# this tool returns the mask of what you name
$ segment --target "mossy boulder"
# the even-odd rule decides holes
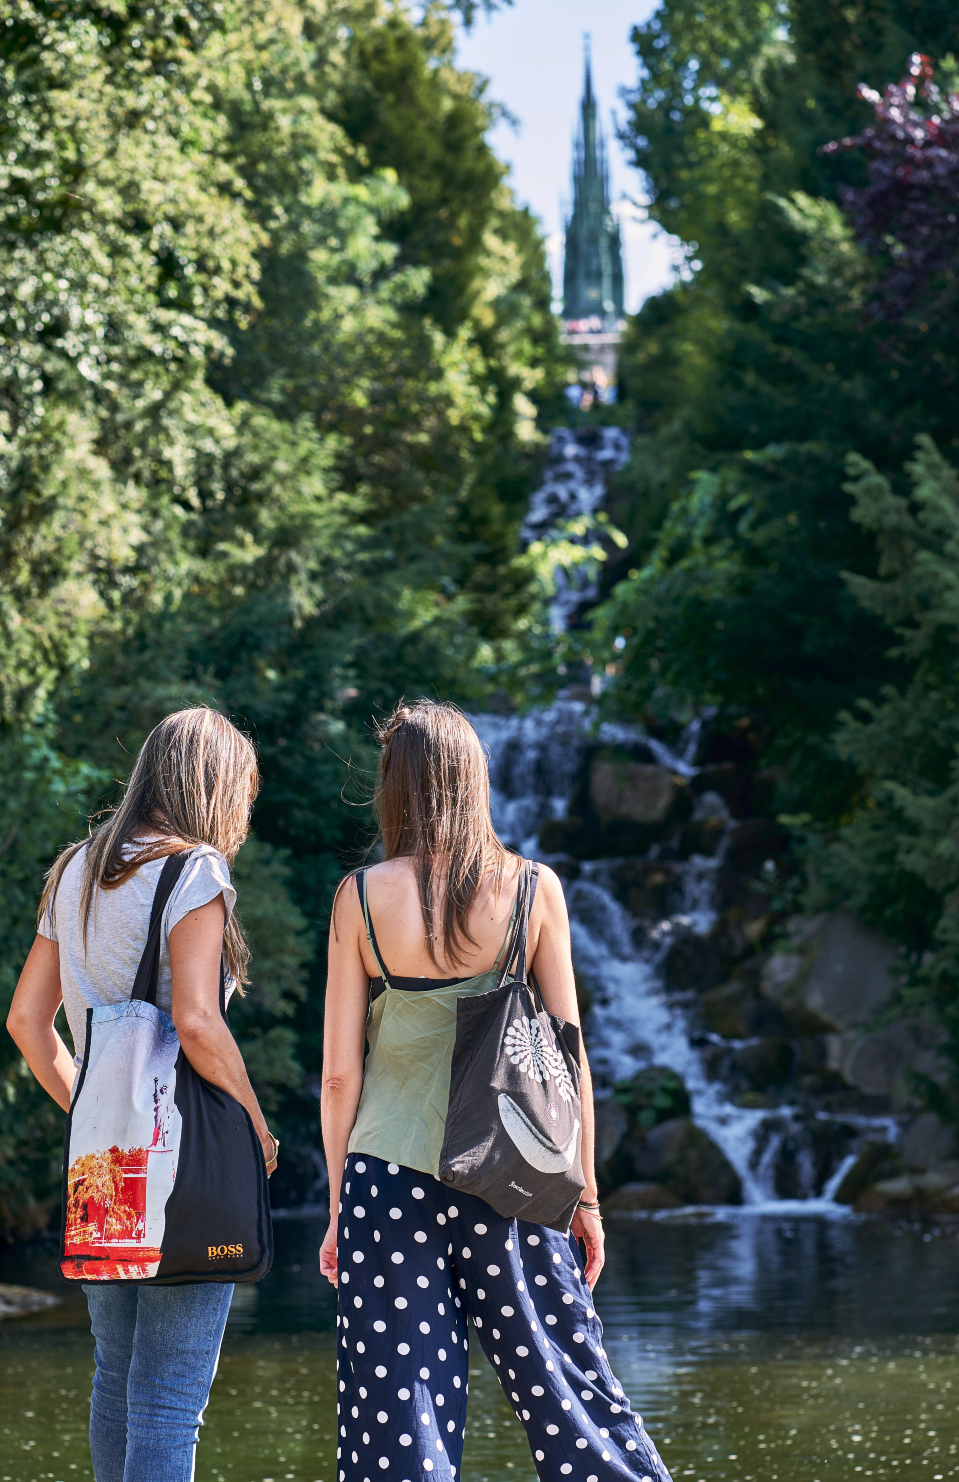
[[[622,1150],[632,1164],[633,1178],[661,1183],[685,1204],[738,1204],[742,1202],[742,1191],[738,1175],[724,1154],[711,1138],[687,1116],[661,1122],[646,1133],[638,1129],[627,1136]]]
[[[614,1088],[614,1099],[626,1113],[629,1130],[637,1128],[648,1130],[664,1121],[689,1114],[690,1100],[681,1077],[671,1068],[653,1065],[645,1068],[629,1079],[618,1082]]]
[[[642,1212],[653,1212],[682,1207],[682,1200],[664,1185],[652,1182],[631,1182],[621,1186],[608,1198],[603,1200],[603,1214]]]

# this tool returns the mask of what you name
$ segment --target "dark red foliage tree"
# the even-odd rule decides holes
[[[859,96],[874,107],[876,122],[857,135],[824,145],[822,154],[862,149],[868,157],[868,184],[861,188],[846,188],[841,196],[859,241],[868,252],[886,260],[871,312],[875,318],[895,320],[920,306],[927,312],[954,306],[959,286],[959,92],[937,87],[930,58],[916,52],[910,59],[908,75],[899,83],[887,86],[883,94],[860,84]]]

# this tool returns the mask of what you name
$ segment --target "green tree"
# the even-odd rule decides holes
[[[934,1010],[948,1031],[950,1056],[959,1063],[959,1001],[955,992],[959,963],[959,477],[925,435],[908,467],[911,491],[901,495],[873,465],[856,454],[848,460],[854,520],[876,541],[880,560],[876,577],[849,576],[846,583],[858,602],[897,636],[893,657],[902,674],[900,683],[885,685],[878,700],[864,700],[842,714],[835,745],[864,781],[863,795],[849,823],[819,857],[819,887],[841,893],[857,911],[911,950],[913,999]]]
[[[823,146],[864,126],[873,105],[856,97],[856,82],[882,85],[900,75],[913,48],[944,54],[959,41],[955,15],[934,4],[825,8],[811,0],[774,5],[667,3],[634,35],[642,66],[626,132],[651,183],[653,216],[684,239],[687,263],[675,288],[648,303],[630,326],[623,355],[622,388],[639,426],[630,467],[620,479],[614,515],[632,545],[609,575],[620,580],[599,619],[593,647],[625,635],[624,676],[612,703],[666,709],[710,702],[754,714],[763,726],[769,760],[784,767],[782,806],[833,821],[844,814],[859,784],[855,769],[838,757],[831,739],[835,711],[855,693],[874,697],[895,669],[881,624],[853,600],[839,573],[874,573],[875,547],[853,520],[843,480],[845,456],[854,448],[886,470],[901,470],[917,433],[924,430],[946,446],[956,435],[956,327],[952,313],[872,319],[867,309],[887,263],[858,242],[842,208],[844,190],[865,180],[864,160],[856,152],[822,153]]]

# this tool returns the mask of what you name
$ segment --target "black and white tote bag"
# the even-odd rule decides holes
[[[503,1217],[522,1219],[566,1232],[585,1185],[581,1159],[580,1033],[578,1027],[547,1013],[526,976],[527,930],[539,867],[524,861],[517,918],[497,987],[489,993],[459,998],[448,1117],[438,1171],[440,1179],[451,1187],[479,1196]]]
[[[162,914],[189,855],[189,851],[167,857],[155,891],[148,938],[127,1002],[87,1010],[85,1053],[68,1116],[65,1135],[60,1269],[67,1280],[163,1284],[257,1281],[272,1263],[273,1243],[265,1160],[249,1114],[234,1098],[197,1075],[181,1049],[171,1016],[156,1006]],[[221,1011],[225,1018],[225,994],[221,969]]]

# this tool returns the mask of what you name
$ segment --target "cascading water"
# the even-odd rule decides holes
[[[890,1133],[886,1121],[842,1117],[844,1131],[852,1137],[827,1169],[814,1167],[808,1113],[791,1105],[761,1108],[738,1106],[719,1080],[707,1074],[702,1039],[691,1031],[682,1003],[669,993],[663,966],[669,950],[680,937],[706,937],[718,917],[718,874],[723,862],[730,816],[720,796],[707,792],[697,798],[694,814],[725,830],[718,848],[708,857],[698,854],[669,864],[679,884],[677,904],[655,924],[643,929],[613,894],[612,874],[621,860],[584,861],[565,883],[575,966],[592,993],[585,1027],[598,1094],[649,1064],[669,1067],[681,1077],[689,1094],[693,1119],[723,1152],[740,1178],[744,1202],[755,1207],[797,1202],[776,1199],[776,1165],[787,1143],[792,1153],[792,1184],[802,1209],[840,1211],[832,1197],[864,1136]],[[539,851],[539,832],[548,820],[563,819],[588,745],[642,747],[673,774],[690,779],[696,775],[696,753],[705,716],[690,724],[674,749],[630,725],[600,723],[592,701],[562,697],[549,707],[520,716],[476,715],[473,720],[489,751],[494,820],[503,840],[522,854],[550,860]],[[603,499],[608,471],[622,466],[628,455],[628,438],[619,428],[574,433],[561,429],[553,434],[550,457],[542,484],[531,501],[526,538],[540,538],[574,516],[595,513]],[[571,580],[559,588],[552,615],[556,628],[566,627],[580,606],[595,596],[595,584]],[[662,846],[653,845],[646,859],[656,860]]]
[[[587,433],[556,429],[552,435],[549,455],[542,481],[532,496],[522,534],[526,544],[546,538],[566,523],[594,517],[605,499],[609,475],[625,465],[629,455],[629,437],[622,428],[600,427]],[[585,567],[575,567],[569,571],[557,571],[555,595],[550,606],[550,621],[555,632],[566,629],[580,607],[596,598],[598,591],[595,575]],[[582,534],[570,536],[575,543],[587,544],[590,536]]]

